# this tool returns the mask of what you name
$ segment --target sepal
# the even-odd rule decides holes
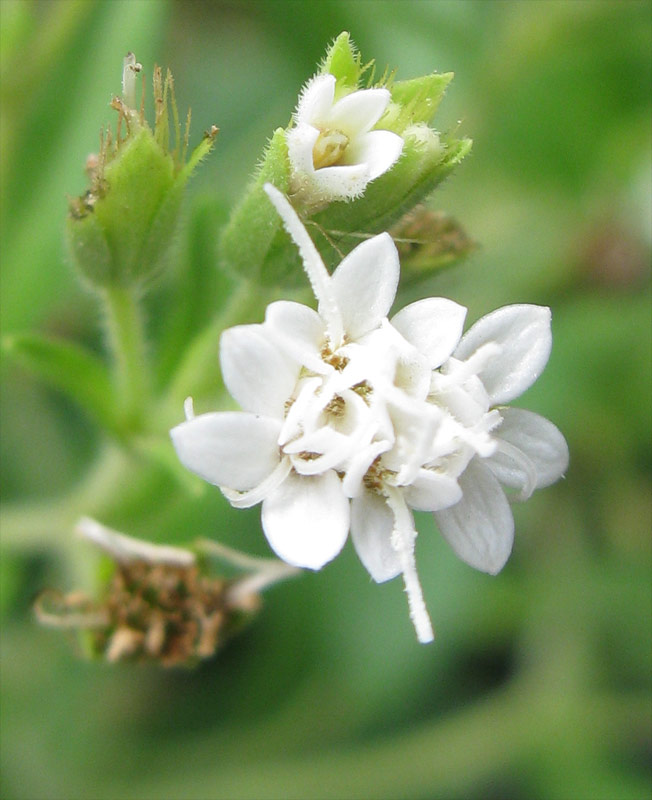
[[[264,183],[271,183],[284,193],[289,191],[290,168],[285,130],[280,128],[274,132],[255,177],[240,204],[233,213],[221,239],[221,263],[227,270],[242,277],[268,285],[285,283],[300,284],[303,278],[298,257],[289,237],[282,227],[280,218],[264,192]]]
[[[336,79],[336,92],[344,87],[351,89],[357,88],[362,74],[365,70],[361,63],[361,55],[353,43],[348,32],[342,32],[333,42],[320,65],[319,74],[333,74]]]
[[[411,125],[430,122],[436,112],[448,86],[454,77],[454,73],[434,73],[413,79],[395,82],[391,84],[390,89],[392,100],[392,105],[383,120],[383,127],[401,134]]]

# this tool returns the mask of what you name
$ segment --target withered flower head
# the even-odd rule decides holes
[[[207,575],[207,561],[198,559],[192,551],[181,548],[158,545],[132,538],[105,527],[86,517],[78,523],[77,531],[104,550],[114,562],[114,569],[98,600],[80,592],[62,593],[51,589],[41,593],[34,606],[38,621],[52,627],[72,629],[84,634],[90,656],[112,661],[154,662],[166,667],[179,666],[189,667],[213,656],[226,639],[241,627],[260,606],[259,590],[291,573],[286,566],[274,561],[249,558],[218,545],[205,545],[223,559],[249,569],[249,575],[232,579]]]

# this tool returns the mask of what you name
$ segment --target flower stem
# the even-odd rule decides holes
[[[109,345],[113,356],[117,392],[124,426],[129,430],[138,430],[142,427],[150,389],[150,379],[141,312],[136,292],[132,288],[115,286],[106,288],[102,295],[105,305]]]

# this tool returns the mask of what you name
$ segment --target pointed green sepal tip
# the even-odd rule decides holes
[[[395,82],[390,86],[393,108],[383,122],[388,128],[398,133],[402,133],[409,125],[421,123],[429,123],[436,112],[448,86],[454,77],[454,73],[436,73],[409,80]]]
[[[321,64],[319,70],[321,74],[331,74],[335,76],[338,88],[344,86],[352,88],[357,87],[362,71],[360,55],[352,41],[348,32],[342,32],[333,42]]]

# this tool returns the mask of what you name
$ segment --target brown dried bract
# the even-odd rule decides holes
[[[117,565],[101,602],[95,602],[79,592],[63,595],[46,591],[36,600],[35,609],[39,621],[50,626],[86,630],[91,638],[93,651],[111,662],[124,661],[155,662],[165,666],[190,666],[213,655],[224,640],[237,614],[242,611],[229,605],[227,598],[228,581],[202,575],[196,564],[189,567],[136,561]]]

